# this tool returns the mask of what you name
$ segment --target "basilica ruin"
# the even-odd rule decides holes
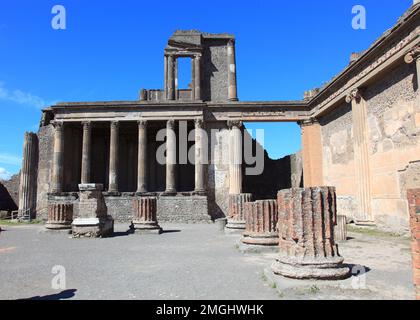
[[[44,108],[38,133],[25,133],[23,165],[21,170],[19,213],[46,220],[51,229],[90,227],[89,233],[101,236],[101,230],[111,230],[113,221],[134,221],[134,225],[160,231],[159,222],[209,222],[228,216],[228,229],[247,230],[244,241],[275,244],[287,251],[302,252],[301,248],[293,247],[293,238],[287,230],[281,239],[274,237],[283,222],[293,230],[295,215],[289,213],[277,193],[281,199],[299,194],[302,199],[324,186],[331,186],[326,191],[334,202],[334,210],[322,218],[329,223],[335,223],[335,211],[358,225],[373,226],[397,232],[407,232],[411,229],[407,191],[411,192],[411,202],[420,195],[411,189],[420,188],[420,115],[419,92],[420,45],[419,32],[420,5],[416,3],[399,20],[364,52],[352,54],[348,66],[323,87],[305,92],[303,101],[240,101],[238,97],[235,37],[229,34],[211,34],[192,30],[175,32],[170,38],[164,51],[164,89],[141,89],[137,101],[64,102]],[[264,151],[264,172],[255,176],[245,174],[248,165],[243,160],[244,137],[248,135],[243,126],[248,122],[295,122],[301,126],[302,152],[277,161],[271,160]],[[188,88],[178,88],[178,62],[179,58],[189,58],[191,62],[191,83]],[[339,265],[343,260],[336,257],[333,238],[327,238],[329,249],[317,248],[329,252],[326,263]],[[179,163],[185,155],[179,147],[183,143],[193,150],[194,162]],[[251,221],[257,221],[258,211],[267,215],[267,224],[254,228]],[[155,156],[164,145],[166,152],[166,163],[160,163]],[[277,265],[273,269],[295,273],[302,269]],[[332,230],[312,230],[326,237]],[[261,146],[254,140],[252,144],[254,153]],[[179,136],[182,131],[190,137],[185,141]],[[348,270],[338,269],[340,277],[346,274]],[[163,129],[165,137],[158,138]],[[283,257],[279,262],[291,260]],[[324,223],[318,228],[327,228]]]

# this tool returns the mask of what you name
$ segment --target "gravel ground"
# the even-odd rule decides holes
[[[40,298],[45,299],[220,299],[224,300],[249,299],[269,300],[276,299],[413,299],[413,292],[409,243],[408,239],[351,234],[352,239],[340,245],[342,254],[350,264],[359,264],[367,268],[366,278],[354,277],[345,281],[333,282],[296,281],[274,276],[268,270],[276,255],[271,252],[241,253],[237,245],[239,235],[226,235],[217,230],[217,225],[204,225],[162,224],[166,232],[161,235],[149,235],[127,234],[127,225],[116,224],[114,237],[101,239],[73,239],[66,233],[53,234],[44,232],[42,225],[5,226],[0,234],[0,299]],[[52,281],[55,276],[51,271],[56,265],[65,267],[66,289],[52,289]],[[354,282],[363,288],[354,290]]]

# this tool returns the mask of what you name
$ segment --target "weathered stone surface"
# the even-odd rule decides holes
[[[139,197],[134,199],[133,198],[134,218],[133,216],[132,226],[135,231],[142,232],[148,232],[146,233],[154,232],[159,234],[162,233],[162,228],[158,225],[157,218],[157,197]]]
[[[73,203],[49,203],[48,208],[48,220],[45,226],[48,229],[57,229],[55,230],[64,229],[71,229],[71,224],[73,220]]]
[[[246,227],[241,241],[246,244],[253,245],[274,246],[279,244],[279,238],[277,225],[278,219],[277,200],[261,200],[254,202],[244,203]]]
[[[172,222],[195,223],[211,223],[211,217],[208,211],[208,203],[207,196],[192,195],[188,196],[179,195],[177,196],[160,196],[157,205],[157,213],[158,221],[163,222]]]
[[[334,237],[335,241],[346,241],[347,239],[347,219],[345,215],[337,215],[337,221],[336,225],[334,229]]]
[[[412,262],[413,264],[413,283],[414,281],[416,299],[420,301],[420,189],[411,189],[407,191],[409,207],[411,234]]]
[[[231,229],[237,229],[241,230],[245,229],[245,218],[244,214],[245,210],[245,203],[252,201],[252,194],[239,194],[237,195],[229,195],[229,204],[228,223],[226,228]]]
[[[102,193],[103,185],[99,184],[79,184],[80,194],[78,217],[72,222],[72,231],[73,237],[102,237],[111,235],[113,232],[114,221],[111,216],[107,215],[107,208]]]
[[[339,255],[338,248],[334,240],[334,226],[336,222],[336,201],[335,188],[331,187],[312,187],[314,188],[281,190],[278,194],[279,230],[279,256],[272,266],[274,273],[292,278],[303,279],[338,279],[346,277],[350,272],[349,268],[343,265],[344,259]]]

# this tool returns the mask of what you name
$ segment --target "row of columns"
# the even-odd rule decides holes
[[[53,164],[51,182],[51,193],[59,193],[63,192],[64,148],[64,143],[63,122],[54,122],[55,131],[54,138],[54,147]],[[166,127],[167,132],[166,149],[166,188],[165,193],[169,194],[173,194],[177,192],[176,187],[176,145],[175,120],[168,120]],[[141,119],[138,123],[138,162],[137,193],[148,193],[147,184],[147,121]],[[205,192],[204,161],[203,157],[206,147],[203,142],[207,141],[202,137],[203,133],[203,121],[200,119],[195,119],[195,188],[194,192],[199,193]],[[119,121],[112,121],[110,127],[110,147],[109,170],[109,183],[108,192],[118,192],[118,173]],[[84,184],[90,183],[91,169],[91,122],[83,122],[82,162],[81,171],[81,183]]]
[[[178,71],[177,56],[173,54],[165,54],[164,59],[165,96],[167,100],[176,100],[178,96],[176,96],[178,84]],[[191,57],[192,61],[192,100],[201,100],[201,62],[202,54],[198,53]]]

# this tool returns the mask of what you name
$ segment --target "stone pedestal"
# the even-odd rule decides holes
[[[346,216],[342,215],[337,215],[337,221],[336,225],[334,229],[334,239],[337,241],[346,241],[347,239],[347,220]]]
[[[330,280],[346,278],[351,270],[343,264],[344,259],[339,255],[338,248],[334,240],[334,226],[336,222],[336,201],[335,188],[330,187],[301,188],[283,190],[278,193],[279,233],[279,255],[272,267],[273,273],[287,277],[299,279],[326,279]]]
[[[240,230],[244,230],[246,225],[244,213],[245,211],[245,203],[252,201],[252,194],[239,194],[235,195],[229,195],[229,203],[228,222],[226,226],[227,229]]]
[[[48,220],[45,226],[46,228],[52,230],[56,230],[71,229],[71,225],[73,220],[73,204],[69,203],[48,203]]]
[[[113,234],[114,224],[112,217],[107,215],[107,210],[102,193],[103,188],[102,184],[79,184],[80,195],[79,206],[79,216],[72,222],[72,231],[73,237],[105,237]]]
[[[139,197],[134,199],[133,200],[134,216],[132,224],[132,228],[137,232],[142,233],[151,233],[162,234],[162,228],[158,225],[157,218],[157,197]]]
[[[413,268],[413,283],[414,281],[416,299],[420,301],[420,189],[412,189],[407,191],[408,197],[409,212],[410,216],[411,236],[412,234],[411,241],[412,256]]]
[[[252,245],[275,246],[279,244],[279,239],[277,225],[278,219],[277,204],[277,200],[262,200],[254,202],[244,203],[246,227],[241,240],[244,244]]]

